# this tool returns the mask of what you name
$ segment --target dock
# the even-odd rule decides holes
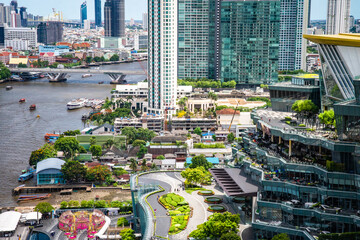
[[[20,186],[13,189],[12,194],[14,195],[18,195],[24,193],[40,193],[59,192],[65,190],[84,190],[88,192],[92,191],[92,187],[89,183],[89,185],[51,185],[31,186]]]

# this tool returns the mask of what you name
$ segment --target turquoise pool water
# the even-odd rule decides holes
[[[50,238],[47,234],[40,232],[33,232],[28,240],[50,240]]]

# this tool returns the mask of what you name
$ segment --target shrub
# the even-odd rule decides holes
[[[289,121],[284,122],[289,125],[292,123]]]
[[[287,116],[286,118],[285,116],[285,121],[291,121],[292,119],[292,118]]]
[[[306,125],[304,124],[299,124],[299,127],[306,127]]]
[[[62,201],[60,204],[60,208],[63,209],[67,208],[68,207],[68,203],[66,201]]]
[[[81,201],[80,207],[81,206],[82,208],[86,208],[88,206],[88,202],[85,200]]]
[[[177,206],[177,203],[175,201],[171,201],[171,205],[175,207]]]
[[[119,218],[117,222],[117,226],[129,226],[130,225],[128,221],[125,217],[120,217],[122,218]]]
[[[117,187],[119,185],[117,183],[113,183],[113,187]]]

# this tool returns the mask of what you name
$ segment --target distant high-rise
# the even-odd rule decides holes
[[[63,23],[61,22],[50,21],[48,22],[43,22],[38,25],[37,30],[37,34],[38,42],[41,43],[48,45],[48,44],[52,44],[63,41]]]
[[[106,0],[104,7],[104,12],[105,36],[108,37],[124,37],[125,35],[125,0]]]
[[[350,16],[350,20],[348,21],[350,21],[349,26],[350,31],[355,25],[355,20],[354,16]]]
[[[143,28],[144,30],[148,30],[148,13],[143,13],[142,16],[142,20]]]
[[[11,11],[11,16],[10,27],[14,28],[17,27],[21,27],[21,19],[20,14],[16,13],[15,11]]]
[[[280,27],[280,2],[275,0],[264,0],[260,1],[250,0],[227,0],[221,2],[221,29],[220,33],[221,39],[221,81],[225,82],[235,80],[238,85],[253,87],[262,84],[270,84],[278,80],[279,35]]]
[[[350,4],[351,0],[328,0],[327,18],[326,23],[326,34],[331,34],[348,33],[350,28]]]
[[[5,11],[4,4],[2,3],[0,3],[0,26],[2,26],[2,23],[5,23]]]
[[[80,9],[80,15],[81,23],[83,24],[85,19],[86,21],[87,19],[87,3],[86,1],[82,3]]]
[[[23,27],[27,27],[28,17],[26,10],[28,8],[24,7],[21,7],[20,10],[21,26]]]
[[[307,40],[302,37],[303,34],[305,34],[308,26],[308,22],[309,0],[281,0],[280,21],[279,60],[279,70],[293,70],[306,69],[306,48]]]
[[[12,11],[16,11],[14,12],[18,13],[18,4],[16,0],[12,0],[10,3],[11,12]]]
[[[5,45],[5,25],[4,23],[0,23],[0,46],[2,49]]]
[[[95,26],[99,27],[100,26],[102,25],[101,16],[101,0],[95,0]]]
[[[177,57],[178,45],[178,36],[177,32],[178,20],[178,0],[148,0],[148,7],[149,20],[148,31],[149,42],[148,69],[148,83],[149,87],[148,98],[148,110],[150,113],[163,114],[165,109],[169,109],[168,114],[171,114],[175,112],[177,93],[177,77],[178,61]]]

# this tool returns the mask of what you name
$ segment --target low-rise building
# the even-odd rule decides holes
[[[10,68],[17,68],[19,64],[23,64],[27,66],[28,67],[30,66],[28,58],[10,58],[9,65]]]
[[[161,168],[162,169],[164,170],[175,169],[176,165],[176,160],[174,159],[164,159],[163,161],[162,159]]]
[[[205,133],[202,133],[202,136],[201,141],[204,142],[214,142],[213,135],[214,137],[215,133],[209,131]]]
[[[216,119],[204,118],[172,118],[171,123],[171,127],[172,131],[184,131],[184,130],[188,131],[192,131],[196,128],[199,127],[203,132],[216,129],[217,127]]]
[[[14,235],[19,223],[21,217],[21,213],[16,211],[6,211],[8,212],[1,213],[0,216],[0,237],[4,237],[9,238],[13,236]]]
[[[114,129],[116,133],[120,133],[122,128],[127,127],[133,127],[137,129],[140,128],[148,129],[152,131],[159,132],[163,130],[164,121],[164,117],[147,115],[139,118],[116,118],[114,124]]]
[[[43,52],[39,54],[39,56],[40,60],[44,62],[45,61],[47,61],[49,64],[50,65],[54,63],[55,63],[56,59],[56,57],[54,53],[52,52]]]
[[[36,169],[37,179],[37,185],[59,184],[61,184],[65,183],[65,180],[61,171],[61,166],[66,163],[65,162],[65,161],[58,158],[48,158],[37,163]]]

